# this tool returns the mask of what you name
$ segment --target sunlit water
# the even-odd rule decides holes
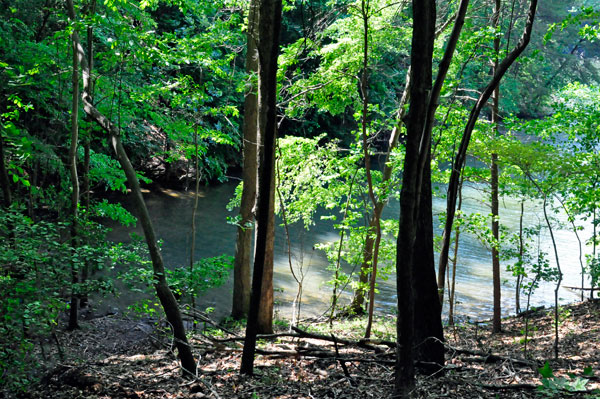
[[[331,272],[326,269],[327,261],[322,251],[313,249],[316,243],[340,239],[330,223],[320,221],[308,231],[299,226],[292,226],[291,231],[294,266],[302,263],[305,276],[301,313],[301,317],[318,316],[328,310],[332,288],[326,282],[332,278]],[[492,313],[492,276],[490,251],[481,244],[476,237],[465,233],[461,235],[458,260],[456,288],[457,302],[455,314],[460,317],[468,317],[476,319],[489,319]],[[162,251],[167,268],[189,265],[191,234],[191,218],[194,196],[192,192],[165,190],[159,192],[144,194],[159,239],[163,240]],[[199,196],[199,204],[196,219],[196,234],[195,259],[223,254],[234,255],[236,231],[235,227],[227,223],[226,218],[236,214],[226,210],[226,205],[233,194],[236,182],[232,181],[215,187],[202,187]],[[284,229],[279,227],[276,232],[274,283],[275,289],[276,312],[285,317],[291,315],[291,304],[297,292],[297,286],[290,273]],[[581,286],[581,280],[578,243],[574,232],[564,229],[555,231],[561,265],[564,275],[563,286]],[[225,286],[212,290],[199,300],[201,308],[213,307],[217,317],[227,315],[231,308],[232,278]],[[392,275],[390,280],[378,283],[380,292],[376,297],[376,311],[394,314],[396,306],[395,280]],[[518,231],[520,211],[520,202],[504,198],[501,202],[500,221],[512,231]],[[485,215],[489,213],[489,208],[481,198],[488,195],[468,186],[464,191],[463,211],[468,212],[479,212]],[[502,305],[504,314],[514,313],[515,304],[514,279],[502,264]],[[532,297],[532,305],[552,305],[554,301],[554,284],[543,283]],[[525,226],[544,222],[540,203],[526,203]],[[135,229],[113,226],[109,238],[115,241],[127,241],[130,232],[135,231],[141,234],[139,223]],[[560,288],[559,295],[561,303],[577,301],[580,295],[578,291]],[[555,264],[550,238],[546,232],[542,239],[542,249],[546,251],[551,264]],[[396,201],[388,204],[384,212],[384,218],[398,218],[399,206]],[[437,215],[445,211],[445,199],[436,198],[434,202],[434,224],[438,224]],[[122,296],[115,305],[124,308],[132,298],[128,296]],[[580,234],[585,241],[591,234],[591,228],[588,224]],[[123,204],[131,211],[132,207],[130,200],[126,199]],[[348,303],[350,293],[342,298],[342,303]],[[524,308],[526,299],[523,295],[520,304]],[[347,272],[351,270],[352,266],[346,265]],[[565,223],[566,219],[562,214],[561,218]],[[589,253],[590,247],[583,250]]]

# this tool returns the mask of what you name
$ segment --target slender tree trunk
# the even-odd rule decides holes
[[[523,229],[524,209],[524,199],[521,202],[521,208],[519,222],[519,256],[518,258],[520,266],[523,267],[524,245],[524,233]],[[517,315],[521,312],[520,299],[521,285],[523,277],[522,271],[519,270],[516,277],[515,298],[516,313]]]
[[[334,280],[334,285],[332,295],[331,311],[329,316],[329,320],[330,328],[332,325],[338,298],[339,278],[339,274],[341,267],[341,263],[343,244],[346,229],[342,229],[340,235],[340,239],[338,245],[336,260]],[[341,224],[343,225],[348,215],[348,211],[351,203],[353,188],[359,169],[358,166],[354,173],[347,192],[346,197],[346,204],[344,209],[344,213]]]
[[[258,119],[258,130],[263,150],[259,152],[259,173],[257,197],[257,229],[251,299],[241,364],[240,370],[242,374],[253,374],[254,357],[256,349],[256,337],[258,330],[258,321],[265,265],[266,264],[269,230],[274,215],[271,211],[273,196],[271,192],[274,187],[273,182],[274,153],[277,124],[276,104],[277,84],[277,63],[281,22],[282,0],[261,0],[259,4],[258,30],[259,36],[258,44],[259,64]]]
[[[77,41],[74,35],[72,37],[72,69],[72,99],[71,122],[71,142],[69,152],[69,167],[72,187],[71,200],[71,210],[70,214],[71,220],[71,227],[70,227],[72,251],[76,251],[78,243],[78,223],[79,185],[77,169],[77,153],[79,126],[78,125],[79,113],[79,70]],[[72,287],[68,329],[71,330],[78,328],[78,318],[79,296],[78,288],[79,278],[79,264],[71,260]]]
[[[173,331],[175,344],[176,345],[183,370],[191,375],[196,375],[196,364],[189,344],[186,336],[185,329],[177,301],[168,285],[165,275],[165,268],[149,213],[145,204],[137,176],[135,171],[126,153],[121,141],[120,136],[115,131],[111,129],[110,134],[111,143],[120,164],[126,175],[127,179],[138,215],[140,221],[143,229],[153,266],[153,276],[156,293],[163,308],[168,321]]]
[[[275,174],[273,173],[271,177],[271,184],[269,192],[269,207],[268,211],[272,216],[268,220],[264,267],[263,272],[263,280],[261,286],[261,295],[258,313],[257,326],[257,334],[269,334],[273,333],[273,313],[274,303],[273,280],[274,250],[275,229],[274,226],[274,205],[275,183]],[[271,167],[274,172],[275,162],[275,156],[273,156],[273,161]],[[272,152],[275,153],[275,147],[273,144]],[[261,138],[261,144],[265,142]],[[265,148],[269,144],[265,143]]]
[[[444,277],[448,262],[450,242],[454,219],[457,197],[458,184],[461,171],[465,163],[468,146],[470,142],[472,132],[478,119],[480,112],[509,68],[525,49],[529,43],[538,1],[536,0],[531,0],[528,14],[524,31],[517,45],[498,65],[492,78],[479,97],[472,109],[465,127],[459,148],[453,162],[448,186],[447,203],[447,207],[446,211],[447,215],[442,238],[439,260],[438,286],[443,298],[444,281]]]
[[[452,276],[449,289],[448,325],[454,325],[455,296],[456,272],[458,260],[458,255],[460,239],[460,235],[461,231],[460,226],[456,226],[454,236],[454,255],[452,261],[452,271],[451,269]],[[460,212],[462,208],[462,190],[464,179],[464,175],[461,175],[458,191],[458,200],[457,211]],[[439,302],[443,304],[443,299]]]
[[[494,239],[492,247],[492,264],[493,286],[493,319],[492,332],[497,333],[501,332],[501,290],[500,267],[499,248],[500,244],[499,239],[499,217],[498,213],[499,209],[498,188],[498,173],[497,154],[491,154],[492,159],[491,164],[491,215],[492,235]]]
[[[557,198],[561,204],[562,207],[566,214],[570,224],[571,224],[572,228],[578,242],[579,255],[578,258],[580,266],[581,274],[581,301],[585,300],[584,299],[584,292],[585,266],[583,260],[584,256],[583,251],[583,244],[580,236],[578,232],[579,229],[575,223],[575,216],[570,213],[567,207],[564,202],[557,195]]]
[[[544,193],[543,211],[545,220],[549,231],[553,247],[556,262],[558,271],[558,279],[554,291],[554,328],[555,336],[553,348],[554,349],[555,359],[558,359],[559,355],[559,335],[558,331],[559,325],[559,309],[558,292],[563,279],[563,275],[558,254],[557,245],[551,223],[547,213],[547,195]]]
[[[499,249],[500,251],[499,230],[499,184],[498,155],[492,152],[491,157],[491,224],[494,241],[492,248],[493,296],[493,321],[492,332],[497,333],[501,332],[501,289]],[[500,83],[495,88],[492,99],[493,100],[492,109],[492,122],[494,135],[497,136],[499,132],[499,92]],[[499,36],[495,36],[493,43],[494,47],[494,62],[493,75],[498,68],[500,45],[500,40]],[[498,28],[500,17],[501,0],[495,0],[493,24],[494,28]]]
[[[597,209],[595,205],[593,207],[593,239],[592,260],[596,260],[597,249],[598,235],[597,228],[600,221],[597,218]],[[590,288],[591,286],[590,293],[590,299],[594,299],[594,291],[595,287],[592,279],[591,283]],[[594,182],[594,190],[596,187],[597,182]]]
[[[84,167],[82,179],[83,183],[83,207],[85,211],[86,217],[89,217],[90,207],[90,181],[89,177],[90,167],[90,160],[91,142],[94,128],[90,125],[88,129],[88,135],[85,140],[84,149]],[[88,72],[88,83],[85,85],[89,98],[93,98],[93,86],[91,78],[91,74],[93,69],[93,28],[90,24],[87,28],[87,58]],[[85,284],[88,279],[90,271],[90,266],[87,260],[81,269],[81,283]],[[88,295],[87,290],[81,294],[79,306],[84,309],[88,304]],[[92,0],[90,6],[88,15],[91,17],[95,15],[96,9],[96,0]]]
[[[197,125],[194,132],[195,164],[194,163],[195,172],[195,182],[194,203],[192,211],[191,224],[191,234],[190,257],[189,269],[190,273],[190,279],[194,278],[194,273],[196,230],[196,218],[198,207],[199,187],[200,181],[199,158],[198,138]],[[194,329],[196,328],[195,312],[196,306],[196,293],[194,289],[190,289],[190,296]]]
[[[178,353],[184,371],[192,375],[196,375],[196,365],[186,334],[178,304],[169,287],[165,275],[165,269],[153,226],[146,206],[144,201],[136,173],[128,157],[122,144],[118,127],[96,109],[92,103],[85,86],[89,83],[89,70],[85,56],[85,52],[81,46],[78,34],[75,30],[72,34],[78,56],[78,61],[82,65],[83,73],[84,90],[82,96],[84,111],[109,134],[109,139],[127,179],[138,215],[139,220],[142,226],[152,262],[154,283],[155,290],[173,332]],[[66,3],[69,19],[74,22],[76,18],[72,0],[67,0]]]
[[[258,69],[257,34],[256,26],[258,13],[258,0],[252,0],[249,9],[247,43],[246,70],[249,74],[244,103],[243,142],[243,169],[242,173],[243,187],[240,209],[240,220],[237,229],[236,251],[234,265],[234,278],[232,312],[232,318],[237,319],[247,318],[250,302],[250,265],[252,253],[252,242],[254,214],[253,210],[256,198],[257,170],[257,101],[255,75]]]
[[[0,184],[2,188],[3,196],[3,201],[5,208],[9,208],[12,203],[12,194],[10,186],[10,182],[8,176],[6,164],[6,155],[4,149],[4,139],[0,133]]]

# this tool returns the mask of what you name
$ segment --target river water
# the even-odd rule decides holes
[[[144,196],[159,239],[163,240],[162,252],[167,267],[188,266],[191,237],[191,218],[194,196],[192,191],[161,190],[157,192],[146,192]],[[490,251],[481,244],[476,237],[462,233],[458,259],[456,289],[457,301],[455,313],[458,317],[477,319],[490,319],[492,312],[492,276]],[[317,316],[326,311],[330,303],[331,287],[325,283],[331,279],[331,272],[326,270],[327,260],[321,251],[313,249],[316,243],[340,239],[329,222],[319,221],[306,232],[301,226],[292,226],[291,231],[294,264],[302,263],[305,274],[301,313],[302,317]],[[227,223],[227,217],[234,217],[237,212],[230,212],[225,208],[233,194],[237,182],[233,180],[220,185],[200,188],[199,203],[196,219],[196,259],[224,254],[234,255],[236,231],[234,226]],[[291,305],[298,288],[290,273],[284,229],[279,226],[276,231],[274,283],[275,291],[275,312],[287,318],[291,313]],[[555,231],[564,278],[562,286],[580,286],[581,282],[578,241],[573,232],[566,229]],[[232,283],[232,277],[226,285],[210,291],[199,300],[200,307],[215,307],[215,317],[226,316],[231,309]],[[393,314],[396,307],[395,280],[392,275],[389,280],[378,283],[380,293],[376,295],[376,311]],[[509,199],[502,199],[500,211],[501,223],[507,226],[509,230],[516,231],[519,225],[520,203]],[[489,214],[489,207],[484,203],[482,191],[472,187],[465,187],[463,208],[464,212],[479,212],[484,215]],[[502,305],[504,315],[514,313],[515,304],[514,279],[509,272],[502,270]],[[552,305],[554,301],[554,284],[542,284],[532,297],[532,305]],[[544,223],[540,203],[527,203],[524,226]],[[113,225],[109,238],[114,241],[128,241],[130,232],[142,233],[139,224],[135,229]],[[578,301],[580,293],[562,287],[559,293],[561,303]],[[398,218],[399,206],[396,201],[389,203],[384,212],[384,218]],[[547,253],[551,264],[555,264],[549,234],[542,236],[542,247]],[[437,215],[445,211],[445,199],[434,198],[434,223],[438,223]],[[118,301],[117,307],[127,306],[133,297],[122,295]],[[584,239],[591,235],[591,228],[587,226],[580,233]],[[133,209],[130,199],[126,198],[123,203],[128,210]],[[521,306],[525,308],[525,299],[522,295]],[[350,300],[348,294],[341,302]],[[562,214],[561,218],[565,223],[566,219]]]

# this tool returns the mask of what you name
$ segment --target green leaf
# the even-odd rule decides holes
[[[550,378],[554,377],[553,371],[548,362],[546,361],[543,367],[539,368],[538,369],[539,373],[545,378]]]

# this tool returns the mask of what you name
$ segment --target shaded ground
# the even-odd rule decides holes
[[[256,375],[252,378],[238,376],[241,357],[241,340],[220,330],[212,330],[210,335],[195,334],[192,340],[199,367],[198,378],[183,379],[174,354],[169,350],[170,342],[167,336],[145,323],[112,316],[82,322],[82,330],[70,333],[62,332],[58,339],[65,353],[65,360],[59,361],[55,346],[45,348],[46,366],[51,366],[40,384],[24,396],[31,398],[253,398],[388,398],[392,391],[394,351],[383,341],[366,348],[343,343],[343,338],[354,341],[360,338],[363,322],[359,320],[338,322],[333,329],[338,342],[285,336],[259,341],[263,353],[256,358]],[[492,335],[488,323],[468,324],[447,329],[447,363],[444,375],[433,377],[419,376],[414,398],[527,398],[545,395],[536,388],[543,384],[538,369],[547,359],[555,377],[547,380],[546,396],[600,398],[600,394],[591,390],[600,388],[600,301],[565,306],[561,309],[559,359],[554,361],[552,310],[542,310],[531,314],[529,340],[524,354],[524,317],[504,320],[504,333]],[[393,340],[393,318],[379,320],[374,337],[384,340]],[[569,392],[577,386],[588,392]],[[316,327],[322,331],[329,331],[325,324]]]

